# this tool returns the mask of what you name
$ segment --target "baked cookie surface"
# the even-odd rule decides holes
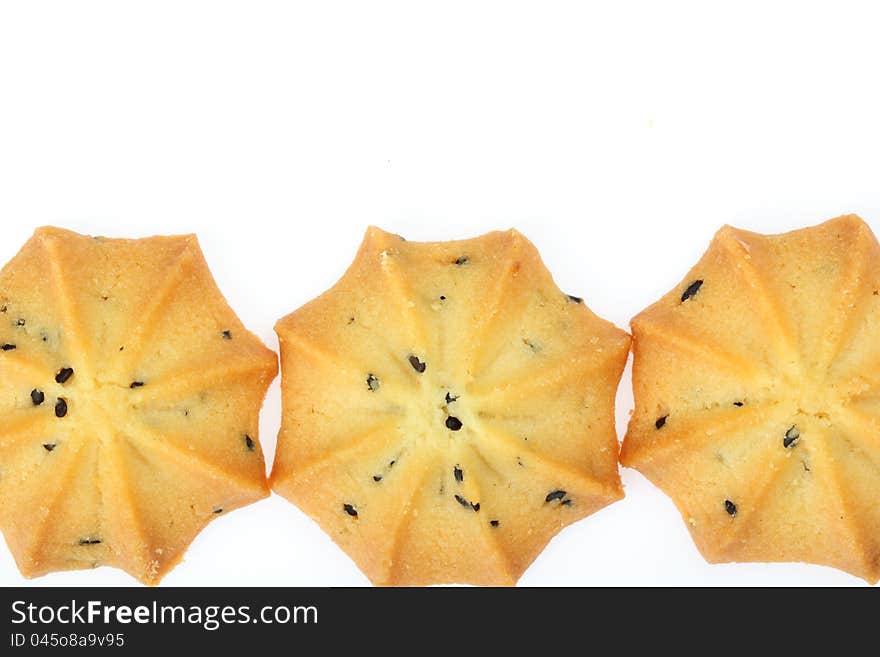
[[[710,562],[749,561],[801,561],[836,567],[875,583],[880,575],[880,303],[880,247],[867,225],[853,214],[809,228],[778,235],[764,235],[724,226],[715,236],[706,253],[679,286],[632,320],[635,408],[622,449],[621,462],[640,471],[674,500],[703,556]]]
[[[344,549],[374,584],[417,585],[440,583],[512,585],[558,530],[622,497],[617,464],[618,446],[614,425],[614,394],[628,354],[629,335],[593,314],[580,299],[559,292],[533,245],[514,230],[461,241],[416,244],[371,227],[352,266],[331,290],[279,321],[276,328],[281,345],[283,416],[271,481],[273,489],[303,509]]]
[[[217,288],[194,235],[127,239],[92,238],[57,228],[40,228],[0,273],[0,411],[0,528],[22,573],[30,577],[53,571],[110,565],[123,569],[144,583],[154,584],[179,561],[195,536],[212,518],[268,495],[263,456],[257,436],[259,411],[266,389],[278,370],[275,355],[244,328]]]

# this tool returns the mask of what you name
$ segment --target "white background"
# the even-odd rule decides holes
[[[723,222],[767,233],[788,230],[853,211],[880,227],[880,125],[878,16],[848,3],[646,3],[423,3],[153,2],[1,2],[0,9],[0,262],[9,259],[37,226],[49,223],[109,237],[196,232],[220,286],[245,323],[275,349],[274,321],[329,287],[351,261],[366,226],[373,223],[414,240],[464,238],[497,228],[517,227],[537,245],[562,290],[585,297],[594,311],[620,325],[679,281]],[[861,580],[826,568],[802,565],[706,565],[697,552],[673,504],[635,471],[623,470],[627,498],[560,533],[522,578],[522,585],[857,585]],[[368,582],[317,526],[284,499],[274,497],[215,520],[195,541],[183,562],[164,579],[166,585],[360,585]],[[30,585],[130,585],[135,581],[120,571],[104,569],[43,576]],[[277,380],[264,407],[261,439],[271,460],[281,405]],[[25,584],[5,547],[0,546],[0,586]],[[631,403],[628,369],[619,394],[618,427],[622,433]]]

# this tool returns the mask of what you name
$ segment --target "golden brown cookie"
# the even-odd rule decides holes
[[[154,584],[177,563],[192,540],[211,519],[268,495],[263,456],[257,436],[259,410],[267,387],[276,374],[276,356],[242,325],[217,288],[194,235],[140,239],[94,238],[55,228],[40,228],[0,273],[0,476],[0,527],[22,573],[30,577],[57,570],[117,566],[145,583]]]
[[[800,561],[834,566],[875,583],[880,575],[880,298],[880,247],[868,226],[853,214],[809,228],[778,235],[763,235],[725,226],[717,233],[705,255],[675,289],[633,319],[635,408],[622,451],[622,463],[640,471],[675,501],[701,553],[711,562],[748,561]]]
[[[593,314],[580,299],[560,292],[532,244],[516,231],[496,232],[465,241],[415,243],[371,227],[350,269],[331,290],[279,321],[276,328],[281,343],[283,419],[271,481],[274,490],[294,502],[320,524],[376,585],[417,585],[437,583],[512,585],[559,530],[622,497],[617,464],[618,445],[614,425],[615,391],[628,354],[629,335]]]

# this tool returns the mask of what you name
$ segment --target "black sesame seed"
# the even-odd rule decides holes
[[[726,512],[731,516],[735,516],[737,513],[737,506],[730,500],[724,500],[724,504]]]
[[[489,524],[493,527],[498,527],[500,523],[500,521],[498,520],[493,519],[492,521],[491,519]]]
[[[462,427],[462,422],[457,418],[453,416],[450,416],[446,418],[445,424],[447,428],[453,431],[459,431]]]
[[[445,398],[445,403],[448,404],[452,403],[458,400],[460,396],[453,396],[448,392],[447,391]]]
[[[227,329],[228,330],[223,330],[221,334],[222,334],[223,339],[227,340],[231,340],[232,336],[231,331]]]
[[[580,304],[583,303],[583,299],[579,297],[572,295],[569,294],[565,296],[567,296],[568,300],[574,303]]]
[[[426,369],[426,363],[420,361],[418,357],[414,355],[410,355],[408,359],[412,367],[419,373],[423,373]]]
[[[358,512],[353,505],[346,503],[342,505],[344,510],[349,516],[358,517]]]
[[[549,492],[545,498],[545,504],[555,500],[561,500],[567,495],[567,491],[560,489]]]
[[[457,494],[453,496],[457,502],[461,505],[466,508],[471,508],[474,512],[478,512],[480,509],[480,502],[474,503],[469,501]]]
[[[659,430],[660,429],[666,424],[666,421],[669,415],[665,415],[660,417],[655,421],[655,428]]]
[[[31,391],[30,395],[33,405],[37,406],[43,403],[45,397],[44,393],[40,390],[35,388]]]
[[[3,351],[8,351],[16,349],[16,344],[6,343],[0,347]]]
[[[366,377],[366,382],[367,386],[370,391],[375,391],[379,388],[380,384],[380,380],[371,373]]]
[[[20,318],[16,320],[15,324],[17,327],[21,327],[25,326],[26,322],[24,318]]]
[[[745,404],[744,403],[743,401],[735,401],[733,404],[734,406],[741,407]]]
[[[255,443],[253,440],[250,436],[246,434],[244,437],[247,450],[252,452],[252,450],[253,452],[255,447]]]
[[[94,545],[102,543],[102,540],[99,538],[87,537],[89,538],[83,538],[79,539],[79,545]]]
[[[130,388],[133,389],[144,386],[144,382],[142,381],[134,381],[130,384]]]
[[[458,466],[454,466],[454,477],[457,482],[461,483],[463,480],[463,472]]]
[[[214,509],[213,508],[213,513],[216,514],[220,514],[223,512],[223,508],[222,507],[218,507]]]
[[[42,445],[46,451],[50,452],[54,450],[57,444],[53,443],[45,443]]]
[[[681,301],[682,303],[686,301],[698,293],[703,283],[703,280],[699,279],[694,281],[689,285],[681,296]]]
[[[565,499],[560,502],[560,505],[565,506],[571,506],[572,504],[572,500],[570,499]]]
[[[447,297],[445,295],[441,295],[439,298],[439,299],[441,302],[446,300]]]
[[[791,448],[797,445],[798,441],[799,441],[800,433],[796,425],[792,425],[785,433],[783,443],[784,448]]]
[[[459,265],[459,266],[467,264],[469,261],[469,257],[467,256],[459,256],[454,262],[455,265]]]
[[[384,477],[380,474],[373,475],[373,477],[372,478],[374,482],[380,482],[383,478]]]
[[[66,382],[73,376],[74,372],[73,368],[67,367],[62,367],[57,373],[55,377],[55,382],[62,384]]]
[[[67,414],[68,408],[67,403],[65,398],[58,398],[55,405],[55,414],[57,418],[63,418]]]
[[[395,465],[396,461],[397,460],[391,460],[389,464],[389,468],[393,467]]]

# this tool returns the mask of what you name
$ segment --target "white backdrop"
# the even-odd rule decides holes
[[[766,233],[783,231],[856,211],[880,230],[880,121],[878,17],[867,7],[836,1],[821,9],[804,3],[588,3],[170,2],[148,2],[1,2],[0,13],[0,262],[8,261],[37,225],[52,224],[111,237],[196,231],[220,287],[244,322],[275,349],[274,321],[329,287],[348,265],[367,225],[373,223],[413,240],[467,238],[491,229],[517,227],[537,245],[560,286],[620,326],[679,281],[723,222]],[[856,585],[861,580],[827,568],[802,565],[707,565],[697,553],[673,504],[635,471],[623,470],[627,498],[560,533],[522,578],[523,585]],[[317,526],[285,500],[275,497],[213,521],[163,583],[170,585],[360,585],[368,582]],[[31,585],[131,585],[135,581],[120,571],[104,569],[43,576]],[[261,439],[271,459],[281,410],[277,380],[264,407]],[[0,547],[0,586],[25,584],[4,545]],[[622,433],[632,403],[628,368],[618,398],[618,427]]]

